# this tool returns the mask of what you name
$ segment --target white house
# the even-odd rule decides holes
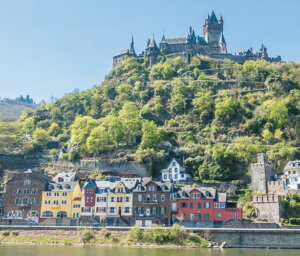
[[[170,182],[184,184],[192,179],[191,175],[187,173],[186,169],[183,162],[179,160],[174,158],[168,165],[166,169],[161,170],[162,174],[162,181],[166,182]]]
[[[276,177],[279,181],[283,181],[285,185],[285,189],[290,190],[300,190],[300,160],[297,160],[293,161],[289,161],[287,164],[284,169],[284,173],[279,175],[275,175],[275,179]]]

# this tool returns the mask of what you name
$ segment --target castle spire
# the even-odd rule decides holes
[[[131,41],[130,48],[129,52],[133,54],[137,54],[135,53],[134,44],[134,39],[132,34],[132,40]]]

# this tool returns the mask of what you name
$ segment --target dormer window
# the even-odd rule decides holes
[[[176,166],[176,162],[174,160],[172,163],[172,166]]]
[[[207,191],[206,190],[205,196],[207,197],[211,197],[211,194]]]
[[[62,189],[62,185],[58,184],[57,187],[57,189]]]
[[[58,182],[63,182],[65,180],[61,177],[59,177],[58,180]]]
[[[66,184],[64,188],[66,189],[70,189],[70,185],[68,184]]]
[[[142,191],[142,186],[139,186],[138,189],[138,191]]]

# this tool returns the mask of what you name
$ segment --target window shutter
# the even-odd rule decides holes
[[[159,214],[161,214],[161,207],[159,207]]]
[[[150,207],[150,208],[150,212],[152,215],[153,211],[152,207]]]
[[[96,211],[97,213],[99,208],[97,207],[96,207]]]
[[[82,206],[81,211],[84,212],[84,207],[83,208]]]
[[[106,212],[106,207],[104,207],[103,210],[103,212]]]
[[[104,202],[106,202],[106,197],[104,197]]]
[[[167,209],[168,208],[164,207],[164,214],[167,214]]]
[[[138,214],[138,207],[136,207],[136,214]]]
[[[143,211],[143,207],[141,207],[141,211],[142,215],[144,212]]]
[[[91,207],[90,208],[89,206],[88,211],[91,212]]]

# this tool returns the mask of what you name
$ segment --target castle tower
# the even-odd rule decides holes
[[[222,33],[219,41],[219,45],[221,49],[221,53],[225,53],[223,54],[227,53],[226,41],[225,40],[223,33]]]
[[[268,161],[267,155],[261,153],[257,155],[257,163],[253,164],[251,164],[251,182],[252,192],[255,193],[260,193],[264,194],[268,193],[268,183],[271,179],[271,177],[273,173],[273,168],[272,164]]]
[[[210,47],[210,49],[214,52],[218,52],[223,53],[223,52],[224,50],[225,48],[227,54],[226,43],[224,37],[223,32],[223,28],[224,22],[222,17],[218,20],[216,16],[214,11],[212,11],[211,15],[208,15],[208,17],[205,21],[205,25],[203,26],[203,30],[204,38],[207,43]],[[220,47],[220,40],[224,42],[224,46]]]
[[[147,43],[147,47],[145,53],[149,58],[149,65],[151,66],[155,64],[157,59],[157,57],[160,53],[160,50],[154,38],[153,36],[153,40],[152,40],[149,45],[149,40]]]

